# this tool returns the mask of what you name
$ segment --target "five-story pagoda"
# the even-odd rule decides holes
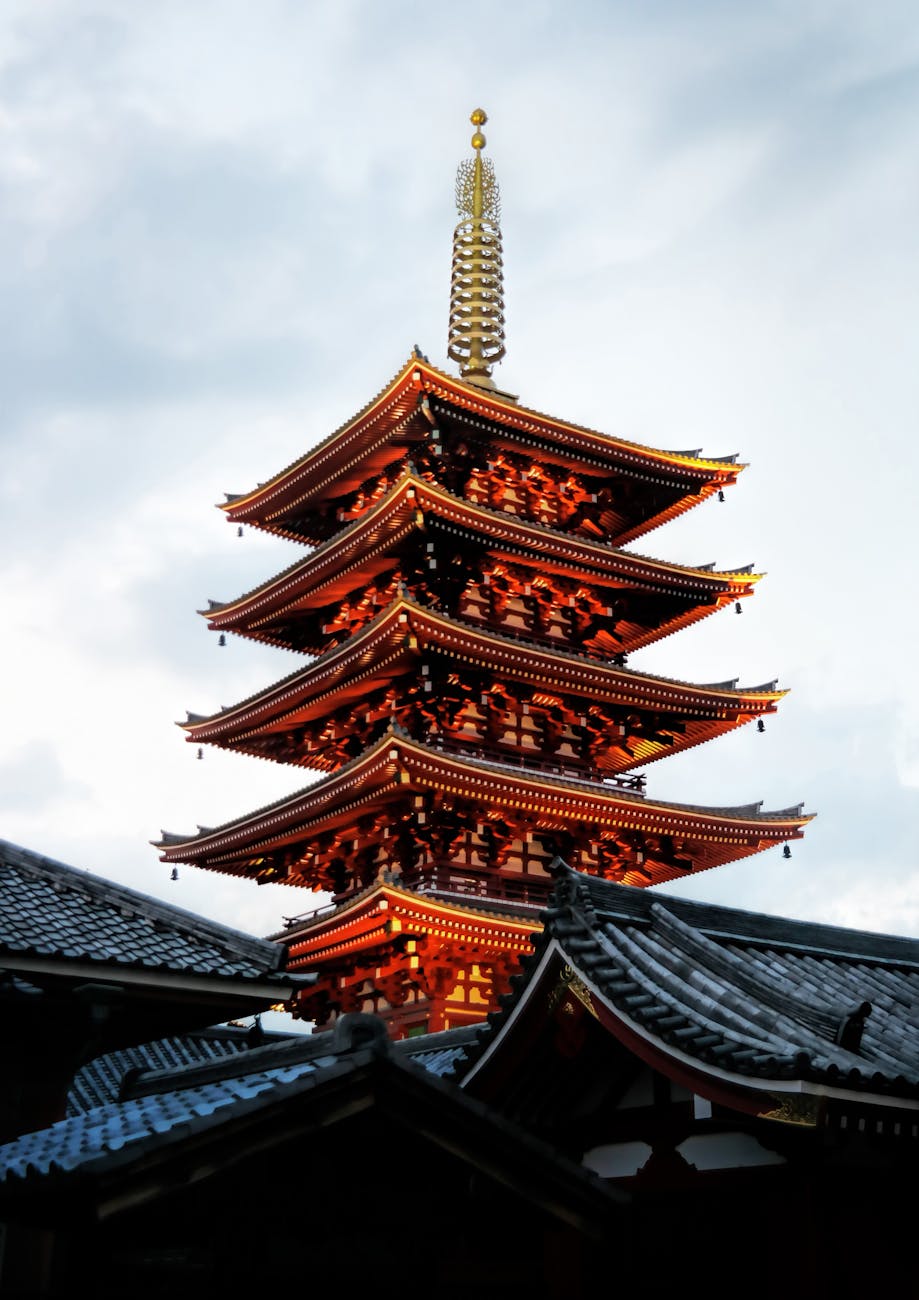
[[[651,799],[636,769],[774,711],[782,694],[773,683],[739,690],[735,682],[695,685],[641,673],[627,666],[629,654],[751,594],[757,574],[663,563],[622,549],[625,544],[731,485],[741,468],[734,459],[652,450],[539,414],[496,387],[490,371],[505,353],[497,187],[475,110],[472,158],[459,168],[448,351],[461,370],[455,379],[415,353],[382,393],[306,455],[247,495],[230,497],[222,508],[235,526],[252,525],[310,548],[304,558],[251,592],[205,611],[212,629],[265,641],[310,659],[258,695],[208,717],[189,715],[186,738],[321,772],[320,779],[275,804],[192,836],[162,835],[162,860],[329,893],[331,904],[290,922],[276,938],[289,946],[291,967],[320,974],[293,1011],[321,1025],[350,1010],[378,1011],[396,1036],[476,1021],[495,1007],[531,937],[552,884],[552,860],[631,885],[652,885],[739,859],[802,834],[802,810],[684,806]]]

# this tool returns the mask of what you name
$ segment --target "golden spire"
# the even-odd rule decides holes
[[[494,389],[490,368],[505,356],[502,251],[500,231],[500,198],[492,161],[481,156],[486,140],[480,129],[488,119],[485,111],[477,107],[469,117],[475,129],[471,142],[475,156],[460,163],[456,180],[456,203],[461,219],[454,231],[448,349],[448,356],[460,364],[460,374],[468,381]]]

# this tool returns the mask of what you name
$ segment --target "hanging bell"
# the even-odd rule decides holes
[[[765,730],[765,722],[761,719],[757,719],[757,731],[762,734]],[[200,750],[199,753],[200,756]]]
[[[171,876],[170,877],[172,881],[177,881],[179,878],[178,868],[174,866],[171,872]]]
[[[221,633],[218,640],[218,646],[225,647],[227,643],[225,634]]]
[[[197,750],[197,760],[203,760],[203,749],[199,747]]]
[[[735,604],[735,613],[740,614],[743,612],[741,603],[738,600]]]
[[[243,529],[242,525],[239,525],[238,528],[237,533],[237,537],[242,537],[243,535]]]
[[[790,848],[788,844],[783,845],[783,859],[789,859],[793,856]]]
[[[722,503],[725,501],[725,496],[723,490],[719,489],[718,494],[718,501]]]

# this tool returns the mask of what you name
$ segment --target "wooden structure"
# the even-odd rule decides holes
[[[750,595],[758,578],[748,567],[723,571],[656,561],[622,547],[731,486],[742,468],[735,459],[650,449],[529,410],[494,385],[489,366],[503,349],[495,287],[499,281],[487,185],[458,227],[461,252],[476,230],[488,246],[488,269],[455,274],[451,355],[468,358],[457,380],[416,353],[375,400],[293,465],[222,507],[234,527],[252,526],[310,547],[306,556],[253,591],[204,611],[214,632],[241,635],[312,657],[303,667],[257,695],[211,716],[188,715],[186,739],[318,771],[321,779],[282,802],[193,836],[163,835],[162,860],[331,893],[333,907],[291,922],[278,938],[290,946],[292,968],[318,970],[320,982],[298,1002],[298,1013],[323,1025],[345,1011],[378,1011],[397,1035],[465,1024],[492,1008],[532,934],[551,885],[548,867],[558,857],[587,873],[635,885],[656,884],[744,857],[802,834],[801,806],[767,813],[757,804],[735,808],[686,807],[650,799],[640,768],[773,712],[782,695],[775,683],[695,685],[634,671],[632,653]],[[460,323],[482,319],[487,348],[472,325],[462,339]],[[473,192],[485,140],[476,132]]]

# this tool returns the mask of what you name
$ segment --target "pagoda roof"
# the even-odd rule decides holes
[[[531,771],[519,764],[497,762],[436,749],[409,738],[394,725],[382,738],[349,763],[310,786],[230,823],[189,836],[166,834],[157,843],[164,862],[183,862],[244,877],[252,858],[321,831],[348,824],[360,811],[410,791],[434,789],[478,803],[487,803],[562,826],[576,822],[595,822],[601,829],[631,831],[653,835],[689,837],[705,844],[706,868],[733,861],[800,835],[810,817],[798,807],[763,812],[760,803],[731,807],[707,807],[644,799],[605,784]],[[651,884],[685,876],[685,869],[657,862],[651,868]]]
[[[456,659],[489,666],[497,675],[539,686],[549,693],[569,693],[648,709],[680,711],[688,717],[687,734],[675,737],[672,745],[639,740],[629,766],[643,764],[702,742],[760,714],[769,713],[787,692],[777,689],[774,682],[739,689],[735,683],[699,685],[643,673],[529,642],[454,618],[424,606],[403,595],[391,602],[359,631],[305,667],[239,703],[207,717],[194,716],[182,725],[192,743],[231,744],[261,754],[255,740],[274,730],[287,729],[351,700],[360,701],[375,684],[410,669],[427,647],[434,647]]]
[[[324,605],[354,589],[360,580],[384,572],[390,562],[388,548],[413,530],[426,527],[425,512],[442,527],[460,537],[470,534],[485,544],[490,552],[512,562],[524,559],[557,575],[662,593],[674,593],[702,603],[630,642],[628,649],[636,649],[693,622],[723,605],[748,594],[762,575],[751,573],[751,566],[724,571],[660,561],[578,537],[455,496],[440,485],[427,481],[408,469],[372,508],[289,568],[232,602],[214,602],[199,612],[208,618],[210,628],[234,630],[256,638],[277,642],[277,638],[259,630],[263,625],[316,602]]]
[[[234,522],[248,523],[289,536],[299,536],[284,523],[338,486],[339,491],[354,487],[392,459],[391,448],[413,420],[424,397],[440,399],[468,421],[513,437],[515,442],[551,453],[564,462],[588,469],[614,470],[683,490],[681,496],[650,519],[634,525],[620,540],[626,541],[678,515],[735,480],[743,467],[734,456],[703,458],[695,451],[670,451],[654,449],[565,421],[523,406],[506,395],[464,382],[414,355],[366,406],[295,462],[248,493],[230,496],[221,507]]]
[[[520,954],[532,952],[532,936],[540,929],[539,908],[535,905],[513,905],[497,900],[460,901],[441,890],[422,893],[382,880],[346,900],[288,920],[285,928],[270,937],[289,946],[292,970],[304,965],[316,971],[328,960],[337,961],[352,954],[365,954],[376,946],[390,944],[394,936],[419,930],[436,938],[474,945],[478,954]]]
[[[489,1095],[497,1076],[515,1059],[514,1035],[531,1005],[537,1021],[543,1018],[545,979],[557,980],[558,966],[567,967],[603,1026],[646,1063],[704,1097],[762,1116],[813,1123],[819,1107],[834,1098],[919,1109],[919,1029],[914,1012],[919,993],[919,940],[866,932],[669,897],[586,876],[562,866],[557,886],[543,917],[545,928],[517,986],[460,1066],[464,1086],[478,1095]]]

